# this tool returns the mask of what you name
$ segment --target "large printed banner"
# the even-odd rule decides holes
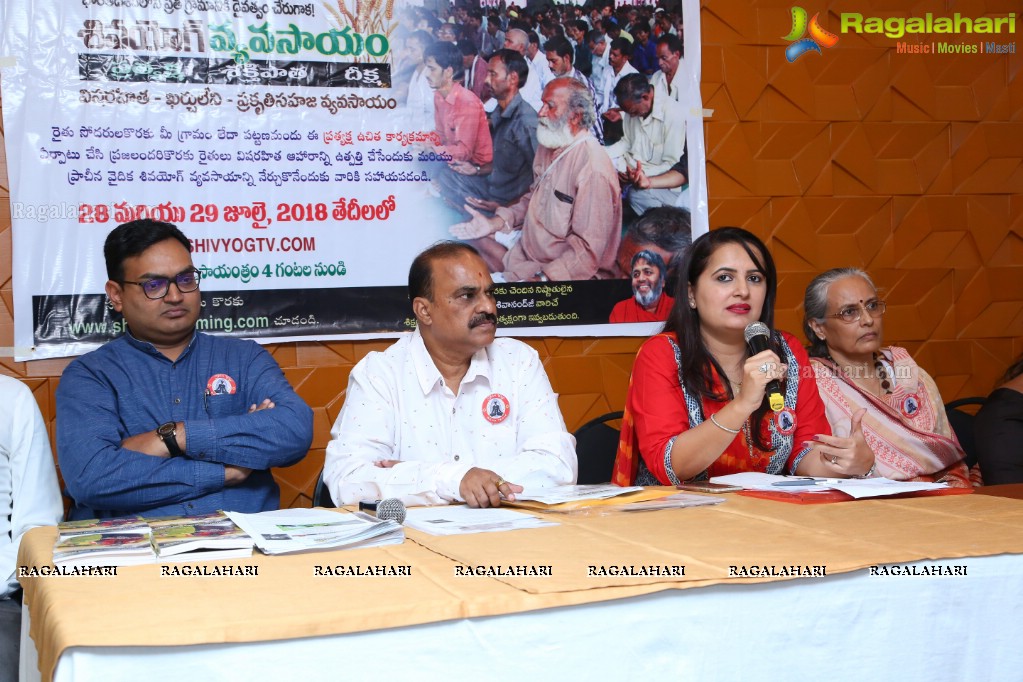
[[[15,343],[19,360],[82,354],[123,332],[124,323],[107,303],[102,242],[115,225],[141,217],[177,223],[192,241],[194,261],[202,276],[201,330],[270,341],[393,336],[414,326],[405,284],[412,257],[430,244],[451,237],[450,227],[465,218],[435,192],[435,182],[451,158],[434,150],[437,133],[405,107],[408,85],[399,73],[402,7],[389,0],[293,3],[214,0],[84,0],[61,2],[5,1],[0,7],[0,71],[14,238]],[[608,325],[613,304],[633,295],[629,278],[620,279],[503,283],[498,287],[499,322],[504,334],[570,336],[650,332],[652,325]],[[690,210],[694,235],[707,230],[697,3],[685,4],[685,67]]]

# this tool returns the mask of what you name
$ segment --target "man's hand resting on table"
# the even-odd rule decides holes
[[[476,508],[499,507],[501,503],[501,495],[511,502],[515,500],[514,494],[523,491],[522,486],[510,483],[505,480],[493,471],[474,467],[466,473],[459,485],[459,493],[469,507]]]

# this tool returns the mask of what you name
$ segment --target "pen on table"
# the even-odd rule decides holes
[[[816,479],[809,477],[805,477],[801,478],[793,478],[774,482],[770,485],[779,487],[788,486],[810,486],[815,485]]]

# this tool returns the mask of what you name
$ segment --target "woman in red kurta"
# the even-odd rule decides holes
[[[773,333],[767,350],[751,355],[744,337],[745,328],[755,321],[772,328],[777,273],[769,252],[756,236],[739,228],[719,228],[694,241],[681,264],[674,308],[663,333],[647,341],[639,351],[630,383],[613,481],[620,485],[678,484],[682,481],[745,471],[825,476],[853,476],[869,469],[873,458],[855,419],[848,438],[832,437],[805,351],[790,334]],[[778,411],[772,410],[764,393],[770,381],[779,380],[785,405]]]

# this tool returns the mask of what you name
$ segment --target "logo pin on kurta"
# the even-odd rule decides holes
[[[774,414],[774,421],[777,432],[784,436],[790,435],[795,431],[797,419],[795,414],[790,408],[786,407]]]
[[[235,394],[237,390],[237,386],[235,380],[227,374],[215,374],[208,379],[207,388],[208,395],[224,395]]]
[[[503,422],[508,416],[510,412],[510,404],[507,398],[500,394],[490,394],[483,402],[482,409],[484,418],[492,424],[497,424]]]
[[[900,407],[903,414],[907,417],[913,418],[920,412],[920,399],[918,395],[912,392],[903,399]]]

